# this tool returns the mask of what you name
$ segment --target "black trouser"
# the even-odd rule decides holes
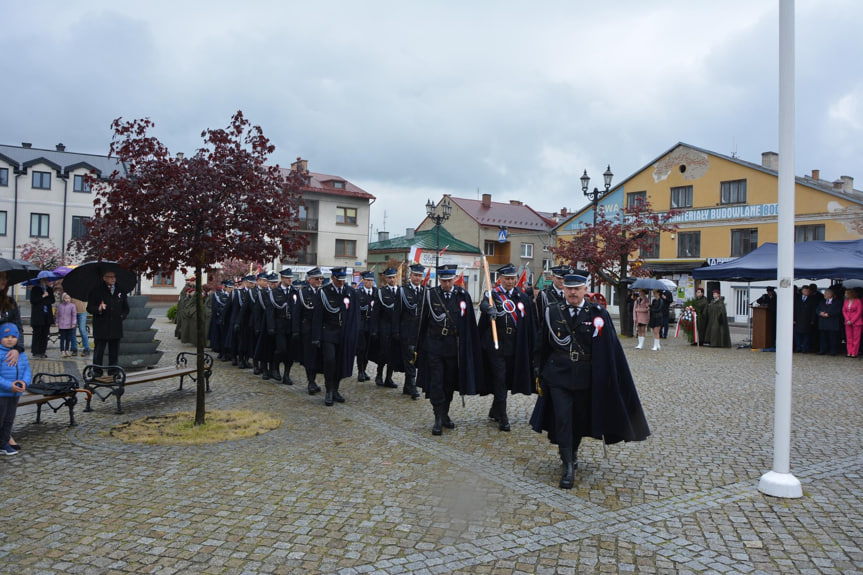
[[[458,359],[457,355],[446,356],[433,354],[426,355],[428,379],[424,384],[424,389],[433,407],[448,406],[452,401],[459,377],[458,368]]]
[[[340,343],[321,341],[321,351],[323,364],[325,384],[325,389],[338,392],[340,379],[344,345]]]
[[[411,381],[415,381],[416,375],[416,369],[414,355],[416,351],[416,342],[402,338],[400,345],[400,350],[402,354],[403,364],[405,372],[405,378],[406,382],[410,379]],[[414,351],[410,351],[411,347],[413,347]]]
[[[369,351],[371,343],[371,337],[370,332],[361,330],[358,335],[357,349],[356,358],[358,370],[363,373],[367,366],[369,360],[368,359]]]
[[[819,353],[822,354],[830,353],[832,355],[837,355],[840,338],[840,332],[837,330],[820,330],[820,348]]]
[[[114,366],[118,365],[119,347],[120,339],[96,339],[93,357],[93,365],[105,365],[103,362],[105,349],[107,345],[108,349],[109,360],[107,365]]]
[[[49,337],[50,325],[41,325],[37,326],[32,326],[33,336],[32,334],[31,350],[32,356],[40,355],[44,355],[47,349],[48,337]]]
[[[585,381],[589,385],[591,374],[591,362],[582,362],[584,367],[578,367],[576,381],[548,382],[548,387],[554,413],[556,438],[560,448],[572,448],[575,454],[580,444],[581,437],[591,435],[591,394],[590,387],[584,387]]]
[[[275,350],[273,360],[275,364],[284,363],[286,367],[285,369],[285,373],[289,373],[293,364],[293,359],[290,348],[292,337],[292,332],[277,331],[275,338]]]
[[[19,399],[18,395],[8,397],[0,397],[0,447],[6,446],[9,442]]]
[[[512,381],[514,365],[514,355],[505,356],[501,353],[495,350],[487,350],[487,363],[491,371],[493,390],[493,407],[506,410],[507,394],[512,385]]]

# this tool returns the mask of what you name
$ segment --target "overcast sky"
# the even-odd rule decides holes
[[[764,151],[778,151],[778,0],[547,1],[532,3],[500,1],[200,1],[4,0],[0,50],[6,61],[2,94],[0,143],[49,148],[62,141],[69,151],[107,154],[112,119],[149,117],[157,124],[154,133],[173,151],[193,152],[201,143],[202,129],[224,127],[238,108],[277,145],[273,162],[286,166],[299,155],[308,160],[310,170],[344,177],[378,197],[372,208],[372,228],[398,235],[422,221],[425,201],[445,193],[471,198],[490,192],[495,201],[523,200],[538,210],[578,209],[585,204],[578,179],[585,168],[597,185],[608,163],[619,183],[679,141],[758,163]],[[800,0],[796,1],[797,176],[818,168],[825,180],[851,175],[863,189],[863,2],[856,0]]]

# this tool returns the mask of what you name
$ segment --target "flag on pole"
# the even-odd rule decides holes
[[[423,252],[423,249],[416,246],[411,246],[409,258],[412,262],[416,263],[420,263],[420,259]]]
[[[422,286],[426,286],[428,283],[430,279],[430,275],[431,267],[427,267],[426,270],[425,275],[422,281]]]
[[[523,270],[521,275],[517,283],[517,287],[520,289],[524,290],[525,287],[527,282],[527,268],[526,266]]]
[[[457,279],[455,280],[454,285],[464,288],[465,281],[464,280],[464,273],[465,272],[461,271]]]

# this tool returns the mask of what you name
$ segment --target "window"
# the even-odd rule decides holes
[[[0,186],[4,187],[8,186],[8,174],[9,172],[7,168],[0,168]]]
[[[37,189],[51,189],[51,174],[48,172],[34,171],[32,174],[32,188]]]
[[[7,211],[0,211],[0,236],[4,236],[7,235]]]
[[[496,242],[488,240],[484,241],[484,255],[489,256],[495,256],[495,250]]]
[[[345,189],[345,182],[341,181],[333,181],[332,183],[334,188],[337,189]]]
[[[49,237],[49,215],[47,214],[31,213],[30,232],[30,237]]]
[[[689,258],[700,257],[700,232],[682,232],[678,234],[678,252],[677,257],[682,258]]]
[[[89,182],[86,181],[85,176],[81,175],[75,175],[73,182],[73,191],[83,193],[90,193],[91,190]]]
[[[152,283],[153,287],[174,287],[174,271],[170,272],[158,272],[154,275]]]
[[[542,262],[542,270],[545,272],[550,272],[552,265],[552,260],[548,259],[543,259]]]
[[[631,210],[637,207],[642,206],[646,203],[647,195],[646,191],[635,192],[627,193],[626,198],[626,208]]]
[[[337,213],[336,224],[357,225],[357,208],[337,207],[336,212]]]
[[[751,229],[736,229],[731,230],[731,257],[739,257],[747,254],[756,248],[758,243],[758,231],[756,227]]]
[[[659,234],[653,233],[646,236],[645,240],[640,249],[640,257],[646,259],[654,259],[659,258],[659,251],[660,239]]]
[[[521,258],[533,258],[533,251],[534,245],[530,243],[522,243],[520,247],[521,251]]]
[[[89,217],[76,216],[72,216],[72,223],[71,238],[74,239],[85,237],[87,233],[87,225],[90,220]]]
[[[336,257],[356,257],[356,240],[348,240],[336,239],[335,254]]]
[[[795,226],[795,242],[797,243],[809,241],[823,241],[825,238],[825,224],[818,224],[816,225],[805,225]]]
[[[671,187],[671,209],[684,208],[688,208],[692,207],[693,195],[693,186]]]
[[[721,182],[721,193],[720,204],[729,204],[746,203],[747,199],[747,181],[745,180],[738,180]]]

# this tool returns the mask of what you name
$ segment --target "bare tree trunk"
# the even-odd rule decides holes
[[[201,425],[205,424],[205,393],[206,389],[204,376],[205,370],[204,357],[206,336],[204,322],[204,315],[202,291],[202,266],[197,262],[195,269],[195,297],[196,319],[197,383],[195,419],[195,425]]]

